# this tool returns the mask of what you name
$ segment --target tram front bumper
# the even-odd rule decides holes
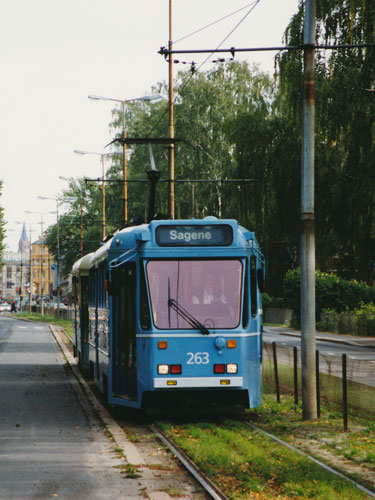
[[[174,377],[168,377],[158,378],[154,378],[154,389],[193,388],[234,387],[243,387],[243,377]]]

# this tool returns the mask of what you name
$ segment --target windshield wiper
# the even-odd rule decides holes
[[[168,307],[173,309],[179,315],[191,326],[196,329],[200,330],[202,334],[207,335],[209,335],[209,330],[193,316],[185,309],[174,299],[169,298],[168,301]]]

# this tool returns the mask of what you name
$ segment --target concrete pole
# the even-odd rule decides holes
[[[106,235],[106,211],[105,200],[105,175],[104,158],[104,154],[101,154],[102,172],[102,193],[101,191],[102,199],[102,224],[101,222],[102,230],[102,239],[104,242]]]
[[[315,226],[314,203],[314,157],[315,113],[315,92],[314,69],[316,0],[305,0],[304,55],[303,121],[301,197],[301,350],[302,372],[302,396],[303,420],[309,420],[317,418],[317,413],[315,363],[315,343],[316,329],[315,306]]]
[[[40,262],[41,282],[41,315],[44,315],[44,289],[43,270],[44,266],[43,265],[43,258],[44,244],[43,223],[43,214],[41,214],[41,258]]]
[[[175,178],[174,169],[174,160],[175,154],[174,147],[174,143],[170,143],[168,151],[169,152],[168,159],[169,172],[168,193],[168,203],[169,215],[173,220],[175,217],[175,207],[174,176]],[[174,139],[174,118],[173,95],[173,54],[169,53],[169,58],[169,138]],[[169,51],[172,51],[173,47],[172,42],[172,0],[169,0]]]
[[[127,171],[126,144],[124,140],[123,147],[123,196],[124,210],[123,227],[126,227],[128,223],[128,201],[127,178]],[[125,102],[122,102],[122,107],[123,129],[123,138],[125,141],[126,137],[125,114]]]
[[[80,210],[80,254],[82,258],[84,254],[83,239],[83,199],[82,188],[81,186],[81,191]]]
[[[31,316],[32,310],[32,234],[31,223],[30,225],[30,237],[29,256],[29,313]]]
[[[60,303],[61,299],[60,294],[60,240],[59,219],[59,201],[57,197],[56,199],[56,204],[57,226],[57,283],[57,318],[61,317],[60,316]],[[49,272],[49,267],[48,270]]]

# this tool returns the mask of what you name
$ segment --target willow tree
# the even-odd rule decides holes
[[[369,276],[368,263],[375,255],[375,154],[375,48],[358,47],[333,50],[318,50],[316,56],[316,138],[315,142],[316,156],[316,203],[317,261],[320,269],[337,271],[341,276],[366,280]],[[357,45],[375,42],[375,3],[371,0],[322,0],[317,7],[317,44],[346,44]],[[301,123],[302,83],[302,51],[293,51],[282,55],[279,60],[280,76],[280,111],[290,122]],[[303,7],[301,3],[299,11],[293,18],[285,33],[286,45],[303,44]],[[296,140],[300,142],[300,133],[296,133]]]
[[[232,131],[233,119],[246,113],[250,115],[261,112],[263,117],[267,115],[273,87],[269,77],[243,63],[234,62],[226,65],[217,65],[208,71],[192,74],[188,71],[178,73],[174,86],[175,98],[175,136],[184,140],[176,145],[175,171],[176,179],[187,182],[176,182],[176,217],[190,217],[193,212],[191,201],[191,187],[195,185],[195,203],[194,212],[196,216],[215,215],[219,217],[233,216],[249,223],[245,204],[242,211],[237,196],[239,192],[251,196],[252,185],[234,185],[218,182],[240,176],[248,178],[249,174],[245,168],[239,169],[234,150],[236,139]],[[152,106],[141,103],[127,106],[125,118],[129,136],[168,137],[168,102],[164,102]],[[150,167],[148,147],[143,145],[131,148],[132,154],[128,163],[130,181],[146,177],[145,173]],[[159,211],[166,212],[167,202],[166,180],[168,175],[167,148],[163,146],[154,146],[153,151],[157,167],[161,172],[161,182],[159,186]],[[137,205],[139,210],[139,201],[146,192],[138,184],[129,182],[129,211]],[[120,110],[114,109],[113,130],[121,134],[122,118]],[[153,90],[167,96],[167,87],[161,83]],[[194,184],[188,181],[193,179],[203,181]],[[120,167],[117,167],[117,176],[121,175]],[[132,193],[137,193],[136,197],[132,199]]]

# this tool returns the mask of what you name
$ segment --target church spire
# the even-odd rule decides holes
[[[24,252],[29,250],[30,246],[30,242],[27,236],[26,227],[25,228],[25,223],[23,223],[23,227],[21,235],[18,246],[18,251],[20,252]]]

